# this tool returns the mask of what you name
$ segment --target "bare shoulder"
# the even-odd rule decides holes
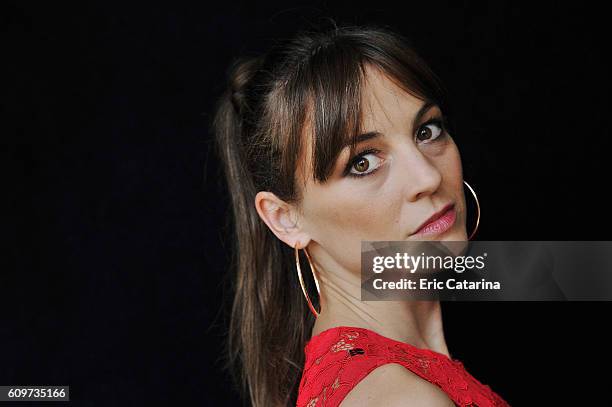
[[[392,407],[414,407],[418,406],[447,407],[456,406],[453,402],[440,388],[424,379],[397,363],[388,363],[376,368],[360,381],[347,395],[341,403],[341,407],[358,407],[374,405]]]

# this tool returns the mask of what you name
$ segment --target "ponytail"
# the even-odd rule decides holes
[[[230,268],[234,274],[232,291],[233,297],[227,346],[227,362],[243,393],[248,396],[253,406],[295,406],[299,381],[303,364],[303,348],[309,329],[313,322],[306,311],[292,261],[292,250],[272,233],[259,217],[255,208],[255,196],[258,191],[248,164],[249,140],[255,139],[247,131],[244,121],[249,112],[246,90],[260,62],[259,57],[235,61],[230,69],[227,89],[218,102],[213,123],[217,151],[222,161],[232,207],[231,239],[234,243]]]

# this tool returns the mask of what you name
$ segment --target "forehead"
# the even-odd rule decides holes
[[[378,68],[369,65],[365,66],[365,75],[362,85],[360,105],[361,109],[361,127],[364,132],[377,130],[384,133],[388,132],[409,130],[412,119],[423,105],[424,101],[412,95],[395,83],[391,78]],[[309,107],[304,125],[300,158],[298,161],[297,176],[304,186],[313,182],[313,164],[312,159],[313,139],[314,135],[312,126],[313,120],[313,109]],[[338,160],[349,154],[348,146],[339,153]]]
[[[383,72],[378,69],[368,68],[363,87],[361,100],[362,106],[362,126],[364,131],[371,131],[375,130],[383,132],[392,131],[400,131],[410,124],[413,118],[424,103],[424,101],[412,95],[400,87],[389,77]]]

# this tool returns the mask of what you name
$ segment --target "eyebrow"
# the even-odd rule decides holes
[[[432,101],[426,101],[421,107],[414,117],[412,124],[412,129],[414,129],[419,121],[421,121],[422,117],[432,108],[438,105]],[[355,136],[352,140],[357,144],[372,139],[384,136],[383,133],[376,131],[369,131]],[[350,145],[350,140],[343,146],[346,147]]]

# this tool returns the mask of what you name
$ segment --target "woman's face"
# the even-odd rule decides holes
[[[301,235],[308,238],[297,247],[308,245],[309,252],[322,263],[332,267],[332,262],[356,272],[360,270],[361,241],[443,240],[467,241],[465,202],[461,161],[458,149],[451,136],[432,119],[442,119],[442,111],[436,106],[427,107],[423,101],[405,92],[376,69],[369,68],[362,101],[364,109],[364,128],[366,132],[375,132],[379,135],[360,142],[353,157],[349,157],[349,146],[341,152],[330,177],[326,183],[315,183],[310,175],[305,185],[300,210]],[[453,225],[443,232],[426,235],[415,235],[416,230],[431,216],[450,203],[454,204],[456,218]],[[311,174],[312,164],[308,162],[306,174]],[[310,157],[310,150],[306,151],[305,157]],[[311,143],[306,143],[309,150]]]

